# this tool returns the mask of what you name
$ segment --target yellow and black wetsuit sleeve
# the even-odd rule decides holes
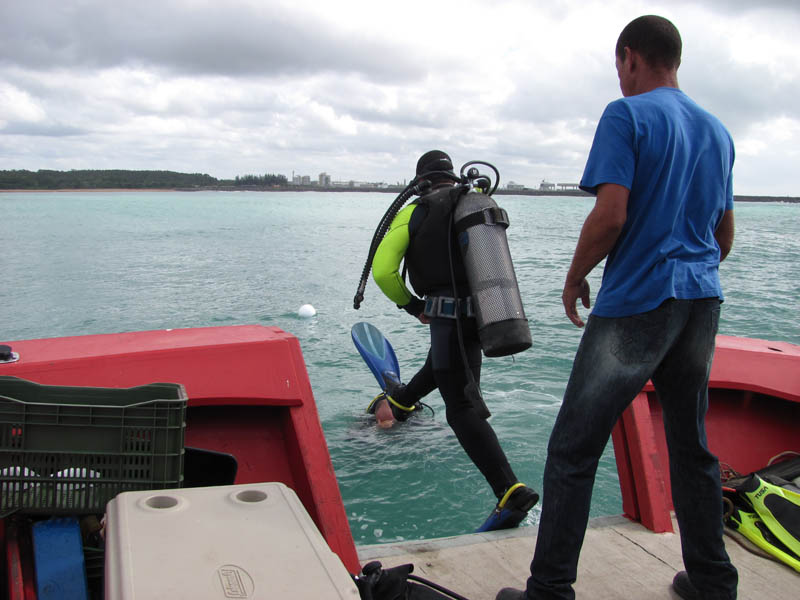
[[[416,304],[422,302],[409,291],[400,273],[400,265],[409,245],[410,238],[409,229],[409,223],[412,214],[418,205],[412,204],[402,209],[395,217],[375,253],[372,264],[372,271],[375,282],[385,295],[400,307],[405,307],[411,303]]]

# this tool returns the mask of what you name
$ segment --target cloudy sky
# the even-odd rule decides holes
[[[669,17],[682,33],[684,50],[679,79],[682,90],[724,120],[737,146],[735,182],[737,194],[800,196],[800,3],[796,0],[677,0],[646,2],[635,0],[405,0],[389,2],[382,0],[3,0],[0,4],[0,169],[158,169],[206,173],[222,179],[245,174],[330,174],[334,180],[401,181],[412,176],[417,156],[432,147],[448,151],[457,164],[479,158],[494,163],[501,171],[501,185],[511,180],[533,187],[541,181],[578,182],[597,121],[606,103],[620,96],[612,52],[619,32],[631,19],[646,13]]]

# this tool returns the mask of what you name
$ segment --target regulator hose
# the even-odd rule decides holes
[[[468,166],[476,164],[484,165],[492,169],[495,174],[495,183],[493,188],[489,192],[487,187],[486,194],[490,196],[496,191],[499,184],[500,177],[498,169],[493,165],[487,162],[478,160],[466,162],[461,168],[460,171],[462,178],[464,181],[476,179],[478,175],[477,170],[473,170],[475,174],[474,176],[470,177],[471,174],[464,175],[464,171]],[[481,178],[489,182],[489,186],[492,183],[485,176]]]
[[[367,258],[364,265],[356,294],[355,293],[353,304],[354,309],[358,310],[364,298],[364,293],[375,253],[378,247],[394,218],[401,208],[412,196],[424,194],[431,186],[431,182],[425,179],[414,178],[392,203],[380,221],[374,233],[370,246]]]

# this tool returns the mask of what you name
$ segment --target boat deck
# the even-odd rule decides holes
[[[437,583],[472,600],[493,600],[498,590],[507,586],[524,588],[535,543],[537,527],[527,527],[509,531],[469,534],[455,537],[358,547],[357,551],[362,565],[372,560],[379,560],[385,568],[408,563],[414,563],[414,574]],[[587,532],[579,565],[578,579],[575,588],[577,597],[597,600],[674,599],[679,598],[671,589],[671,581],[677,571],[683,570],[678,533],[655,534],[641,525],[621,516],[593,519]],[[726,546],[732,561],[739,571],[739,598],[780,599],[792,598],[800,582],[800,575],[788,566],[753,554],[726,535]],[[677,533],[677,523],[672,522]]]

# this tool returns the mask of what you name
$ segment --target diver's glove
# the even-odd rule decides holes
[[[398,308],[403,309],[411,315],[417,318],[423,313],[425,306],[425,301],[417,297],[412,297],[410,301],[405,305],[402,306],[398,305]]]
[[[492,512],[483,524],[475,532],[481,532],[513,528],[518,526],[520,522],[524,519],[528,512],[539,500],[539,494],[531,488],[521,483],[517,483],[508,488]]]

